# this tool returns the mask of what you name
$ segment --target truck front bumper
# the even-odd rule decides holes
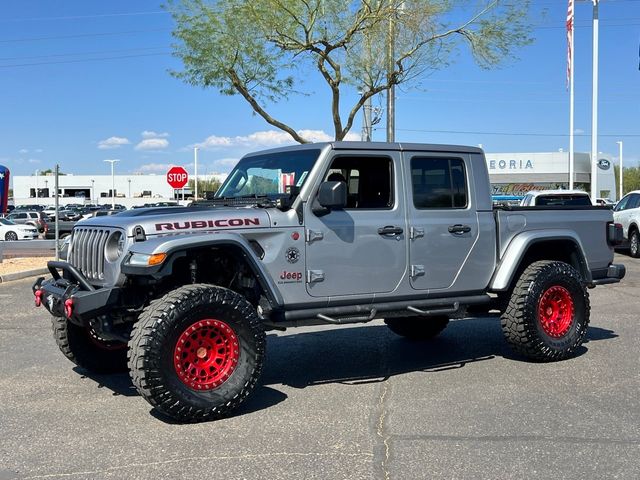
[[[43,277],[38,278],[32,288],[35,298],[36,307],[42,305],[53,315],[67,318],[73,323],[85,326],[89,319],[94,318],[107,312],[112,308],[118,305],[120,300],[120,288],[94,288],[80,272],[67,262],[55,261],[49,261],[47,266],[53,278],[47,280]],[[63,274],[61,276],[58,270],[62,270]]]

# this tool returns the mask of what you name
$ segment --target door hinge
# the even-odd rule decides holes
[[[324,281],[324,272],[321,270],[307,270],[307,283],[316,283]]]
[[[425,274],[425,269],[424,265],[411,265],[411,277],[415,277],[424,276]]]
[[[323,238],[323,233],[320,231],[316,231],[309,229],[307,229],[305,233],[305,238],[307,243],[311,243],[318,240],[322,240]]]
[[[410,227],[410,239],[413,240],[419,238],[424,237],[425,233],[424,228]]]

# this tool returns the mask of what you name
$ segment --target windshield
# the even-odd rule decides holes
[[[288,186],[302,187],[320,153],[319,149],[305,149],[245,157],[237,164],[215,196],[216,198],[246,196],[267,196],[285,194]]]
[[[4,218],[0,218],[0,224],[3,225],[15,225],[15,223],[11,221]]]

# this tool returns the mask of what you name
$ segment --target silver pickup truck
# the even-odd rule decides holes
[[[479,148],[443,145],[336,142],[290,147],[254,153],[241,158],[213,200],[184,209],[166,208],[141,209],[85,221],[74,228],[66,262],[49,262],[50,279],[39,278],[33,287],[36,305],[43,305],[52,313],[54,336],[62,352],[77,365],[98,372],[128,370],[139,393],[161,412],[180,421],[197,421],[220,417],[236,409],[256,386],[264,363],[266,330],[318,324],[339,325],[383,319],[392,331],[410,339],[430,339],[444,329],[450,319],[499,313],[506,340],[523,356],[544,362],[570,357],[582,343],[589,323],[588,287],[621,281],[625,273],[624,266],[612,264],[614,247],[621,239],[621,227],[613,223],[611,209],[595,207],[543,207],[492,209],[488,172],[483,153]]]

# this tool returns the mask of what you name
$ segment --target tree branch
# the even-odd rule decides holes
[[[270,116],[258,103],[254,96],[253,97],[244,84],[240,79],[234,69],[229,69],[227,72],[234,88],[244,97],[256,113],[257,113],[268,123],[290,134],[295,141],[302,144],[309,143],[309,141],[300,136],[294,129]]]

